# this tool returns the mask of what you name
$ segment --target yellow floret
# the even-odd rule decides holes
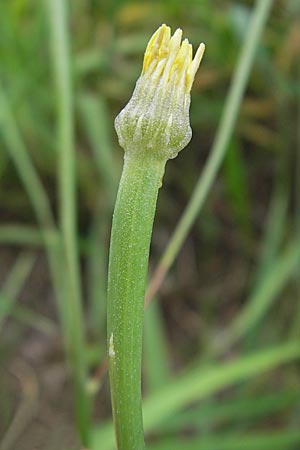
[[[201,42],[193,60],[193,51],[192,46],[186,38],[181,43],[182,33],[181,29],[176,30],[172,37],[170,27],[164,24],[153,34],[149,41],[144,56],[142,75],[151,76],[159,62],[162,68],[160,77],[166,76],[169,81],[174,76],[173,81],[177,84],[184,81],[186,93],[190,92],[194,78],[200,64],[206,46]]]

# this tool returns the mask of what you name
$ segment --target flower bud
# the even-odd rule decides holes
[[[163,24],[154,34],[150,40],[145,52],[142,72],[136,84],[134,92],[129,102],[116,118],[115,125],[120,144],[126,152],[145,151],[165,160],[176,157],[179,151],[183,149],[191,140],[192,132],[189,121],[190,93],[194,78],[202,58],[205,48],[204,44],[200,44],[193,60],[191,44],[186,39],[182,41],[182,29],[177,29],[171,38],[171,29]]]

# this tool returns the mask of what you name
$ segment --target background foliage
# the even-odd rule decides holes
[[[150,35],[163,21],[175,29],[180,26],[195,48],[201,40],[206,43],[207,50],[193,88],[191,114],[193,138],[189,148],[168,164],[163,188],[160,193],[152,244],[150,267],[151,276],[192,193],[211,148],[254,3],[250,1],[218,0],[147,2],[76,0],[68,13],[69,27],[65,29],[71,44],[70,92],[73,100],[63,109],[64,96],[60,94],[55,48],[63,48],[62,35],[53,31],[60,28],[45,3],[32,0],[2,1],[0,20],[0,239],[1,243],[0,342],[0,449],[79,449],[77,429],[74,424],[74,397],[69,374],[86,366],[89,376],[87,387],[92,407],[93,446],[97,449],[111,448],[110,409],[105,362],[105,311],[106,269],[111,215],[123,159],[113,128],[113,119],[127,101],[140,72],[143,52]],[[299,368],[294,360],[300,357],[299,335],[300,307],[299,265],[300,199],[300,9],[298,0],[276,0],[258,48],[245,95],[223,165],[199,215],[154,301],[146,312],[144,376],[146,430],[153,449],[298,449],[300,442]],[[79,249],[82,286],[77,289],[81,306],[70,301],[71,275],[70,266],[61,266],[56,251],[64,216],[74,221],[72,206],[62,198],[64,180],[72,181],[72,159],[62,166],[61,152],[68,119],[74,132],[76,155],[76,239],[66,251]],[[72,360],[72,348],[83,345],[81,356]],[[67,110],[66,122],[59,114]],[[68,242],[68,231],[61,240]],[[62,73],[69,72],[63,64]]]

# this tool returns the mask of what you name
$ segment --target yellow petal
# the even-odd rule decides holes
[[[194,58],[187,72],[187,82],[186,87],[188,93],[190,91],[197,71],[201,62],[205,49],[205,44],[201,43],[198,48]]]
[[[148,44],[144,55],[144,59],[142,73],[145,73],[149,67],[152,61],[158,58],[160,50],[162,45],[164,49],[166,49],[167,43],[170,39],[171,29],[163,23],[153,35],[150,39]]]

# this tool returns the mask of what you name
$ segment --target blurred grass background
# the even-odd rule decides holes
[[[0,449],[74,450],[81,448],[79,436],[92,433],[93,450],[113,448],[108,387],[105,362],[105,311],[106,271],[111,215],[123,159],[113,128],[113,119],[129,98],[140,72],[144,48],[153,31],[164,21],[174,29],[180,27],[195,46],[204,41],[208,47],[193,88],[191,114],[193,137],[188,149],[167,165],[163,188],[160,193],[150,257],[150,279],[187,204],[210,153],[254,6],[252,1],[217,0],[146,2],[80,0],[39,2],[32,0],[9,0],[1,2],[0,29],[0,263]],[[144,372],[145,422],[150,449],[174,450],[178,448],[211,450],[262,449],[300,449],[299,343],[300,323],[299,245],[300,221],[300,12],[299,0],[275,0],[256,50],[255,60],[222,167],[189,234],[156,297],[146,312]]]

